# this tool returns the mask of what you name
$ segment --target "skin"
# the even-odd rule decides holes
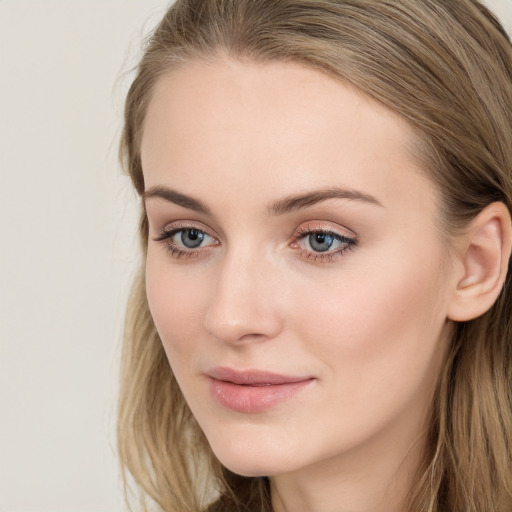
[[[220,57],[214,62],[192,61],[166,74],[158,83],[148,109],[142,142],[142,159],[147,196],[145,200],[150,229],[147,256],[147,292],[150,309],[173,371],[190,407],[220,461],[238,474],[270,476],[275,511],[334,512],[398,512],[422,457],[429,407],[450,334],[449,310],[458,278],[436,221],[438,192],[415,162],[410,150],[415,141],[413,132],[401,118],[348,85],[296,63],[257,64]],[[213,400],[205,372],[216,366],[266,370],[285,375],[314,377],[312,383],[291,399],[258,414],[232,411]],[[284,198],[336,187],[357,191],[376,200],[333,198],[291,211],[269,213],[269,206]],[[339,254],[314,252],[306,230],[333,231],[356,242]],[[193,227],[207,233],[201,246],[192,250],[182,247],[180,233],[162,241],[162,232]],[[166,187],[202,202],[208,213],[150,194],[157,187]]]

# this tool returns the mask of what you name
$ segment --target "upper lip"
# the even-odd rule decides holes
[[[217,367],[209,370],[205,373],[211,378],[221,381],[229,382],[240,385],[251,385],[255,386],[260,385],[276,385],[293,383],[311,380],[312,377],[306,376],[291,376],[283,375],[263,370],[254,369],[244,370],[237,370],[225,367]]]

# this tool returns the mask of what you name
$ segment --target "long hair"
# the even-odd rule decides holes
[[[139,150],[145,115],[156,82],[166,71],[194,59],[214,60],[219,54],[254,62],[295,61],[347,82],[402,116],[421,138],[415,154],[440,191],[442,199],[441,229],[448,236],[457,232],[491,202],[502,201],[512,212],[512,45],[497,19],[477,0],[179,0],[171,6],[148,40],[126,101],[124,129],[120,149],[122,161],[139,195],[145,189]],[[512,510],[512,323],[511,271],[499,298],[487,313],[473,321],[456,324],[431,407],[427,452],[405,507],[414,512],[475,512]],[[172,373],[148,309],[142,270],[134,285],[126,319],[119,408],[118,447],[126,478],[129,473],[144,495],[166,512],[197,512],[216,499],[211,510],[270,510],[267,479],[235,476],[218,462],[187,406]],[[143,256],[147,248],[148,225],[142,204],[140,235]]]

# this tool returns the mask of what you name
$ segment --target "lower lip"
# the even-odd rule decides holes
[[[314,379],[308,379],[303,381],[260,386],[242,385],[210,378],[210,390],[214,399],[223,406],[234,411],[246,413],[256,413],[265,411],[293,397],[306,387],[312,383]]]

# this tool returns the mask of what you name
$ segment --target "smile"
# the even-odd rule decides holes
[[[280,375],[263,371],[253,370],[241,372],[227,368],[216,368],[207,372],[210,383],[210,391],[213,397],[220,405],[236,412],[249,413],[256,413],[265,411],[293,397],[303,389],[312,383],[315,379],[311,377],[293,377]]]

